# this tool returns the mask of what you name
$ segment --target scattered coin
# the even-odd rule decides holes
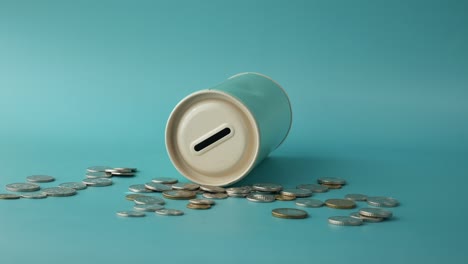
[[[153,191],[148,189],[147,189],[145,185],[143,184],[137,184],[129,186],[129,190],[133,192],[140,193],[150,193]]]
[[[177,200],[187,200],[192,199],[196,197],[196,193],[192,191],[182,190],[172,190],[170,191],[165,191],[162,193],[165,198]]]
[[[344,179],[335,177],[322,177],[317,180],[319,182],[317,183],[323,184],[340,185],[345,185],[346,183],[346,181]]]
[[[216,186],[202,185],[200,185],[200,189],[207,192],[216,193],[224,193],[226,191],[225,188],[220,187]]]
[[[378,208],[362,208],[358,213],[364,216],[373,217],[388,218],[392,217],[392,212],[390,211]]]
[[[29,176],[26,178],[28,182],[32,182],[41,183],[51,182],[55,180],[55,178],[51,176],[45,175],[31,175],[33,176]]]
[[[249,194],[252,190],[253,189],[249,186],[243,186],[241,187],[235,187],[227,188],[226,190],[227,194],[231,196],[231,194]]]
[[[204,192],[203,197],[210,199],[225,199],[229,196],[225,193],[205,193]]]
[[[145,184],[145,186],[146,188],[152,190],[152,191],[161,192],[165,191],[172,190],[172,188],[164,184],[151,182],[149,182]]]
[[[189,200],[190,203],[197,204],[201,204],[214,205],[215,203],[215,201],[208,199],[193,199]]]
[[[323,206],[324,203],[322,201],[315,199],[300,199],[296,201],[296,205],[301,206],[314,208]]]
[[[397,201],[396,199],[389,197],[368,197],[367,202],[369,205],[379,207],[395,207],[399,205],[398,199]]]
[[[226,194],[230,197],[239,198],[245,198],[248,194],[249,193],[241,194],[243,193],[238,194],[234,193],[228,193]]]
[[[283,201],[291,201],[296,199],[296,197],[292,195],[288,195],[278,194],[276,195],[275,196],[276,200]]]
[[[65,182],[67,183],[63,183],[59,184],[59,187],[63,187],[72,188],[76,190],[82,190],[87,188],[87,185],[81,182]]]
[[[354,218],[359,219],[365,222],[380,222],[384,220],[384,218],[378,217],[371,217],[362,215],[358,212],[355,212],[350,214],[350,217]]]
[[[329,189],[341,189],[342,187],[342,185],[334,184],[326,184],[322,183],[321,185],[328,188]]]
[[[129,194],[124,197],[128,200],[133,201],[138,197],[144,196],[146,195],[138,194]]]
[[[272,214],[274,217],[290,219],[300,219],[307,218],[308,214],[306,211],[298,209],[288,208],[278,208],[272,210]]]
[[[276,200],[275,195],[271,194],[250,194],[246,196],[247,200],[254,202],[272,202]]]
[[[328,191],[328,187],[322,185],[316,184],[302,184],[300,185],[299,185],[295,188],[302,189],[303,189],[311,191],[315,193],[321,193],[326,192]]]
[[[164,205],[165,203],[165,202],[162,198],[151,196],[139,196],[141,197],[136,197],[133,201],[137,204],[155,204]]]
[[[362,225],[363,220],[354,218],[347,216],[333,216],[328,218],[328,221],[330,224],[344,226],[357,226]]]
[[[112,167],[106,166],[90,166],[92,167],[88,167],[87,170],[89,172],[104,172],[108,169],[113,169]]]
[[[107,178],[112,177],[112,175],[105,172],[98,171],[96,172],[87,172],[86,174],[86,178],[92,179],[99,178]]]
[[[345,199],[356,201],[365,201],[367,200],[367,196],[362,194],[347,194],[346,196],[345,194]]]
[[[13,194],[7,194],[3,193],[5,194],[0,194],[0,200],[4,200],[19,199],[20,197],[19,195]]]
[[[177,190],[182,190],[193,191],[199,189],[200,186],[198,184],[190,183],[177,183],[173,185],[172,184],[172,189]]]
[[[8,191],[19,192],[29,192],[38,191],[40,188],[40,186],[36,184],[30,183],[11,183],[13,184],[8,184],[7,183],[6,188]]]
[[[325,205],[331,208],[340,209],[351,209],[356,207],[356,205],[354,201],[345,199],[329,199],[325,201]]]
[[[119,216],[126,217],[142,217],[146,215],[145,213],[137,211],[121,211],[117,212],[118,217]]]
[[[118,171],[114,170],[111,172],[110,173],[113,176],[127,177],[130,177],[135,176],[135,172],[130,172]],[[106,172],[109,173],[108,171]]]
[[[31,193],[24,193],[20,194],[21,198],[34,199],[40,199],[48,197],[46,196],[48,195],[42,192],[33,192]]]
[[[64,187],[53,187],[49,188],[46,188],[41,191],[48,196],[57,197],[63,197],[72,196],[76,194],[77,193],[75,189]]]
[[[282,196],[283,195],[288,195],[298,197],[296,198],[308,197],[312,196],[312,191],[303,189],[285,189],[281,191]]]
[[[174,178],[164,177],[158,177],[153,179],[152,178],[152,182],[164,184],[173,184],[178,182],[178,180]]]
[[[126,172],[128,173],[133,172],[137,172],[137,168],[132,168],[120,167],[116,167],[118,168],[106,169],[106,172],[111,172],[111,173],[115,171],[116,172]]]
[[[155,213],[160,215],[171,216],[179,216],[184,214],[184,212],[180,210],[174,209],[159,209],[161,210],[156,210]]]
[[[163,209],[164,207],[163,205],[159,204],[135,204],[134,206],[134,210],[141,211],[155,212],[157,210]]]
[[[190,209],[200,210],[204,210],[212,208],[211,207],[211,205],[207,204],[198,204],[188,203],[186,207]]]
[[[259,191],[268,192],[278,192],[282,190],[283,188],[281,185],[273,183],[255,183],[257,184],[253,184],[252,188],[255,190]]]
[[[87,185],[89,186],[96,187],[102,187],[109,186],[113,184],[112,180],[107,178],[94,178],[92,179],[84,179],[82,182]]]

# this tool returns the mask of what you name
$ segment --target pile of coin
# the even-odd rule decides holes
[[[312,183],[298,185],[294,188],[283,188],[281,184],[271,183],[257,183],[250,186],[242,186],[226,188],[216,186],[202,185],[194,183],[180,183],[177,179],[168,177],[159,177],[143,184],[134,184],[128,187],[131,194],[126,195],[126,199],[134,202],[133,209],[117,212],[117,215],[125,217],[140,217],[145,216],[147,212],[153,212],[158,215],[173,216],[180,216],[185,214],[182,210],[165,208],[166,200],[188,200],[187,208],[194,210],[206,210],[213,207],[216,199],[237,198],[243,198],[250,202],[261,203],[270,203],[278,201],[295,201],[295,205],[304,208],[318,208],[324,206],[334,209],[352,209],[357,207],[359,202],[364,202],[373,207],[363,208],[346,216],[332,216],[328,218],[328,223],[335,225],[348,226],[361,226],[364,222],[371,223],[381,222],[392,217],[393,212],[379,207],[395,207],[400,204],[395,198],[380,196],[369,196],[362,194],[348,194],[341,198],[328,199],[323,201],[309,197],[335,189],[340,189],[347,183],[344,179],[333,177],[324,177],[317,180],[317,184]],[[6,189],[12,193],[0,194],[0,199],[15,199],[22,198],[37,199],[49,197],[63,197],[75,195],[78,190],[83,190],[89,187],[101,187],[113,185],[112,177],[132,177],[136,175],[138,169],[121,167],[116,168],[105,166],[93,166],[86,169],[85,179],[80,182],[70,182],[62,183],[55,187],[41,189],[40,183],[49,183],[55,181],[54,177],[46,175],[33,175],[26,178],[27,182],[6,184]],[[295,208],[279,207],[270,211],[273,217],[288,219],[304,219],[310,215],[307,211]],[[149,193],[160,193],[161,197],[153,196]],[[197,198],[200,194],[201,198]]]
[[[93,187],[100,187],[109,186],[113,183],[110,177],[117,176],[125,177],[134,176],[137,170],[136,168],[124,168],[122,167],[114,168],[106,166],[93,166],[86,169],[85,179],[80,182],[67,182],[59,184],[57,187],[52,187],[41,189],[40,183],[49,183],[55,181],[54,177],[47,175],[32,175],[25,178],[27,182],[6,184],[6,190],[14,193],[8,193],[0,194],[0,199],[17,199],[21,198],[36,199],[41,199],[49,196],[54,197],[66,197],[76,195],[77,191],[86,189],[88,186]]]
[[[174,178],[156,178],[146,184],[135,184],[130,186],[129,190],[134,193],[126,196],[127,200],[132,200],[138,203],[137,197],[143,197],[150,193],[162,193],[161,199],[180,200],[190,200],[186,207],[190,209],[201,210],[209,209],[215,204],[214,199],[225,199],[229,197],[238,198],[243,198],[251,202],[260,203],[271,203],[277,201],[289,201],[296,200],[295,205],[307,208],[316,208],[324,206],[334,209],[352,209],[357,207],[357,202],[366,202],[372,206],[388,207],[398,205],[398,201],[394,198],[384,197],[371,197],[361,194],[348,194],[343,198],[328,199],[324,201],[308,198],[314,194],[324,193],[330,190],[342,188],[346,183],[345,179],[327,177],[317,179],[318,184],[301,184],[293,188],[284,188],[280,184],[272,183],[257,183],[250,186],[243,186],[224,188],[215,186],[199,185],[195,183],[180,183]],[[353,226],[360,225],[364,222],[378,222],[391,217],[392,213],[383,209],[373,208],[364,208],[359,211],[348,216],[333,216],[328,219],[329,223],[335,225],[344,225]],[[139,213],[126,213],[118,212],[118,215],[130,217],[143,216],[142,211],[150,211],[162,215],[183,215],[183,211],[179,210],[163,208],[163,202],[151,197],[143,200],[148,205],[142,208],[135,204],[134,209]],[[309,216],[307,211],[295,208],[282,208],[272,209],[272,216],[279,218],[292,219],[303,219]],[[204,198],[195,198],[200,195]]]

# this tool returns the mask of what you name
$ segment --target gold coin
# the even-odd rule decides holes
[[[272,216],[280,218],[291,219],[300,219],[307,218],[308,214],[306,211],[298,209],[290,208],[278,208],[272,210]]]
[[[340,209],[351,209],[356,207],[356,203],[354,201],[345,199],[329,199],[325,201],[325,205],[331,208]]]
[[[179,200],[185,200],[192,199],[196,197],[196,192],[192,191],[182,190],[172,190],[168,191],[165,191],[162,193],[164,197],[168,199]]]
[[[326,184],[322,183],[321,185],[327,187],[329,189],[341,189],[342,187],[342,185],[336,184]]]
[[[145,195],[139,194],[129,194],[125,196],[126,199],[132,201],[133,201],[137,198]]]
[[[211,208],[211,205],[207,204],[198,204],[188,203],[186,207],[190,209],[202,210]]]
[[[292,195],[287,195],[277,194],[279,195],[275,195],[276,200],[283,201],[291,201],[296,199],[296,197]]]

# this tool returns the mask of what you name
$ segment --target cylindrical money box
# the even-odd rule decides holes
[[[261,74],[248,72],[235,75],[215,87],[199,91],[189,95],[176,105],[167,122],[165,138],[166,146],[170,159],[178,171],[188,179],[199,184],[218,186],[225,186],[237,182],[243,178],[285,140],[292,124],[292,114],[290,102],[286,93],[280,85],[270,78]]]

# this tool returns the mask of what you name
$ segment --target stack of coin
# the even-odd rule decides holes
[[[249,186],[244,186],[240,187],[235,187],[227,188],[226,191],[228,196],[231,197],[246,197],[252,190],[253,189]]]
[[[134,177],[137,171],[137,168],[120,167],[112,168],[114,167],[104,166],[92,166],[87,168],[86,178],[107,178],[115,176],[122,177]]]
[[[370,223],[380,222],[387,219],[391,218],[393,214],[392,213],[391,211],[386,210],[378,208],[363,208],[357,212],[350,214],[351,217],[356,219],[360,219],[365,222],[372,222]]]
[[[344,179],[335,177],[322,177],[317,180],[319,184],[328,188],[329,189],[341,189],[343,185],[347,184],[346,183],[346,181]]]
[[[208,199],[191,199],[187,205],[186,207],[190,209],[200,210],[204,210],[209,209],[216,203],[212,200]]]

